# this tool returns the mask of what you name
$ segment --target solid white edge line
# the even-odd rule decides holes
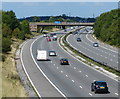
[[[89,93],[90,96],[93,96],[91,95],[93,94]]]
[[[82,90],[82,86],[78,86],[81,88]]]
[[[116,93],[114,94],[118,96],[118,93]]]
[[[110,76],[107,75],[100,71],[99,71],[92,67],[87,64],[86,64],[75,57],[73,56],[69,53],[63,48],[61,46],[58,41],[58,44],[64,51],[65,52],[67,53],[75,59],[79,61],[81,63],[82,63],[90,68],[91,68],[100,73],[110,78],[115,81],[119,82],[119,81],[115,79]]]
[[[41,37],[40,35],[40,37],[33,41],[30,47],[31,56],[35,64],[39,70],[44,76],[53,87],[65,98],[67,99],[67,97],[61,92],[63,91],[59,91],[61,90],[57,88],[52,82],[46,75],[38,65],[35,60],[32,53],[32,47],[35,42],[36,41]]]
[[[114,53],[118,53],[117,51],[112,50],[108,48],[100,45],[101,47],[110,51],[114,52]],[[89,40],[87,36],[86,37],[88,40],[93,43],[93,41],[89,39]],[[88,34],[87,34],[88,35]],[[104,44],[104,43],[103,44]]]
[[[23,62],[22,55],[23,49],[27,42],[25,42],[21,49],[20,58],[22,65],[24,71],[26,75],[32,86],[36,92],[38,96],[38,97],[42,98],[40,94],[37,90],[32,81],[27,72]]]

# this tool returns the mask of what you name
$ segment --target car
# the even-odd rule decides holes
[[[47,41],[50,42],[51,40],[51,38],[47,38]]]
[[[65,32],[67,32],[66,28],[64,31]]]
[[[94,48],[95,47],[99,47],[99,44],[97,43],[93,43]]]
[[[94,81],[91,86],[91,91],[94,91],[95,93],[100,92],[108,92],[108,87],[106,82],[104,81]]]
[[[50,37],[54,37],[52,36],[56,35],[56,33],[52,33],[51,32]]]
[[[81,38],[77,38],[77,41],[80,42],[81,42]]]
[[[47,37],[47,34],[44,34],[43,37]]]
[[[53,41],[57,41],[57,36],[55,36],[57,35],[53,36]]]
[[[49,56],[56,56],[57,55],[55,51],[49,51]]]
[[[68,59],[64,58],[63,58],[61,59],[60,60],[60,64],[63,65],[69,65]]]

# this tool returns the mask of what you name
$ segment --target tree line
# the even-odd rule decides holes
[[[67,14],[61,14],[63,15],[55,16],[33,16],[19,19],[19,21],[28,20],[30,22],[53,22],[57,21],[66,22],[95,22],[96,18],[85,18],[70,16],[65,15]]]
[[[29,29],[29,22],[26,20],[21,21],[23,22],[19,22],[19,21],[16,17],[15,13],[12,11],[2,11],[2,24],[1,22],[2,26],[2,51],[3,55],[5,53],[9,53],[7,52],[11,51],[11,45],[13,42],[12,38],[18,39],[25,40],[25,38],[30,37],[28,36],[32,34],[31,33]]]
[[[119,40],[120,34],[120,24],[119,26],[120,18],[120,9],[116,9],[112,10],[109,12],[104,13],[99,16],[96,20],[94,27],[95,32],[94,33],[96,37],[104,42],[105,42],[111,45],[118,47],[120,47],[120,38]]]

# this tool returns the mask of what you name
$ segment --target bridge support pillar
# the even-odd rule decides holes
[[[45,27],[46,26],[42,26],[42,28],[40,32],[42,33]]]
[[[65,29],[65,26],[62,26],[62,29]]]

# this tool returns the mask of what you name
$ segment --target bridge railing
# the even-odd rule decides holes
[[[74,22],[62,22],[58,24],[59,23],[45,23],[35,22],[31,22],[30,25],[93,25],[95,23],[86,23]]]

